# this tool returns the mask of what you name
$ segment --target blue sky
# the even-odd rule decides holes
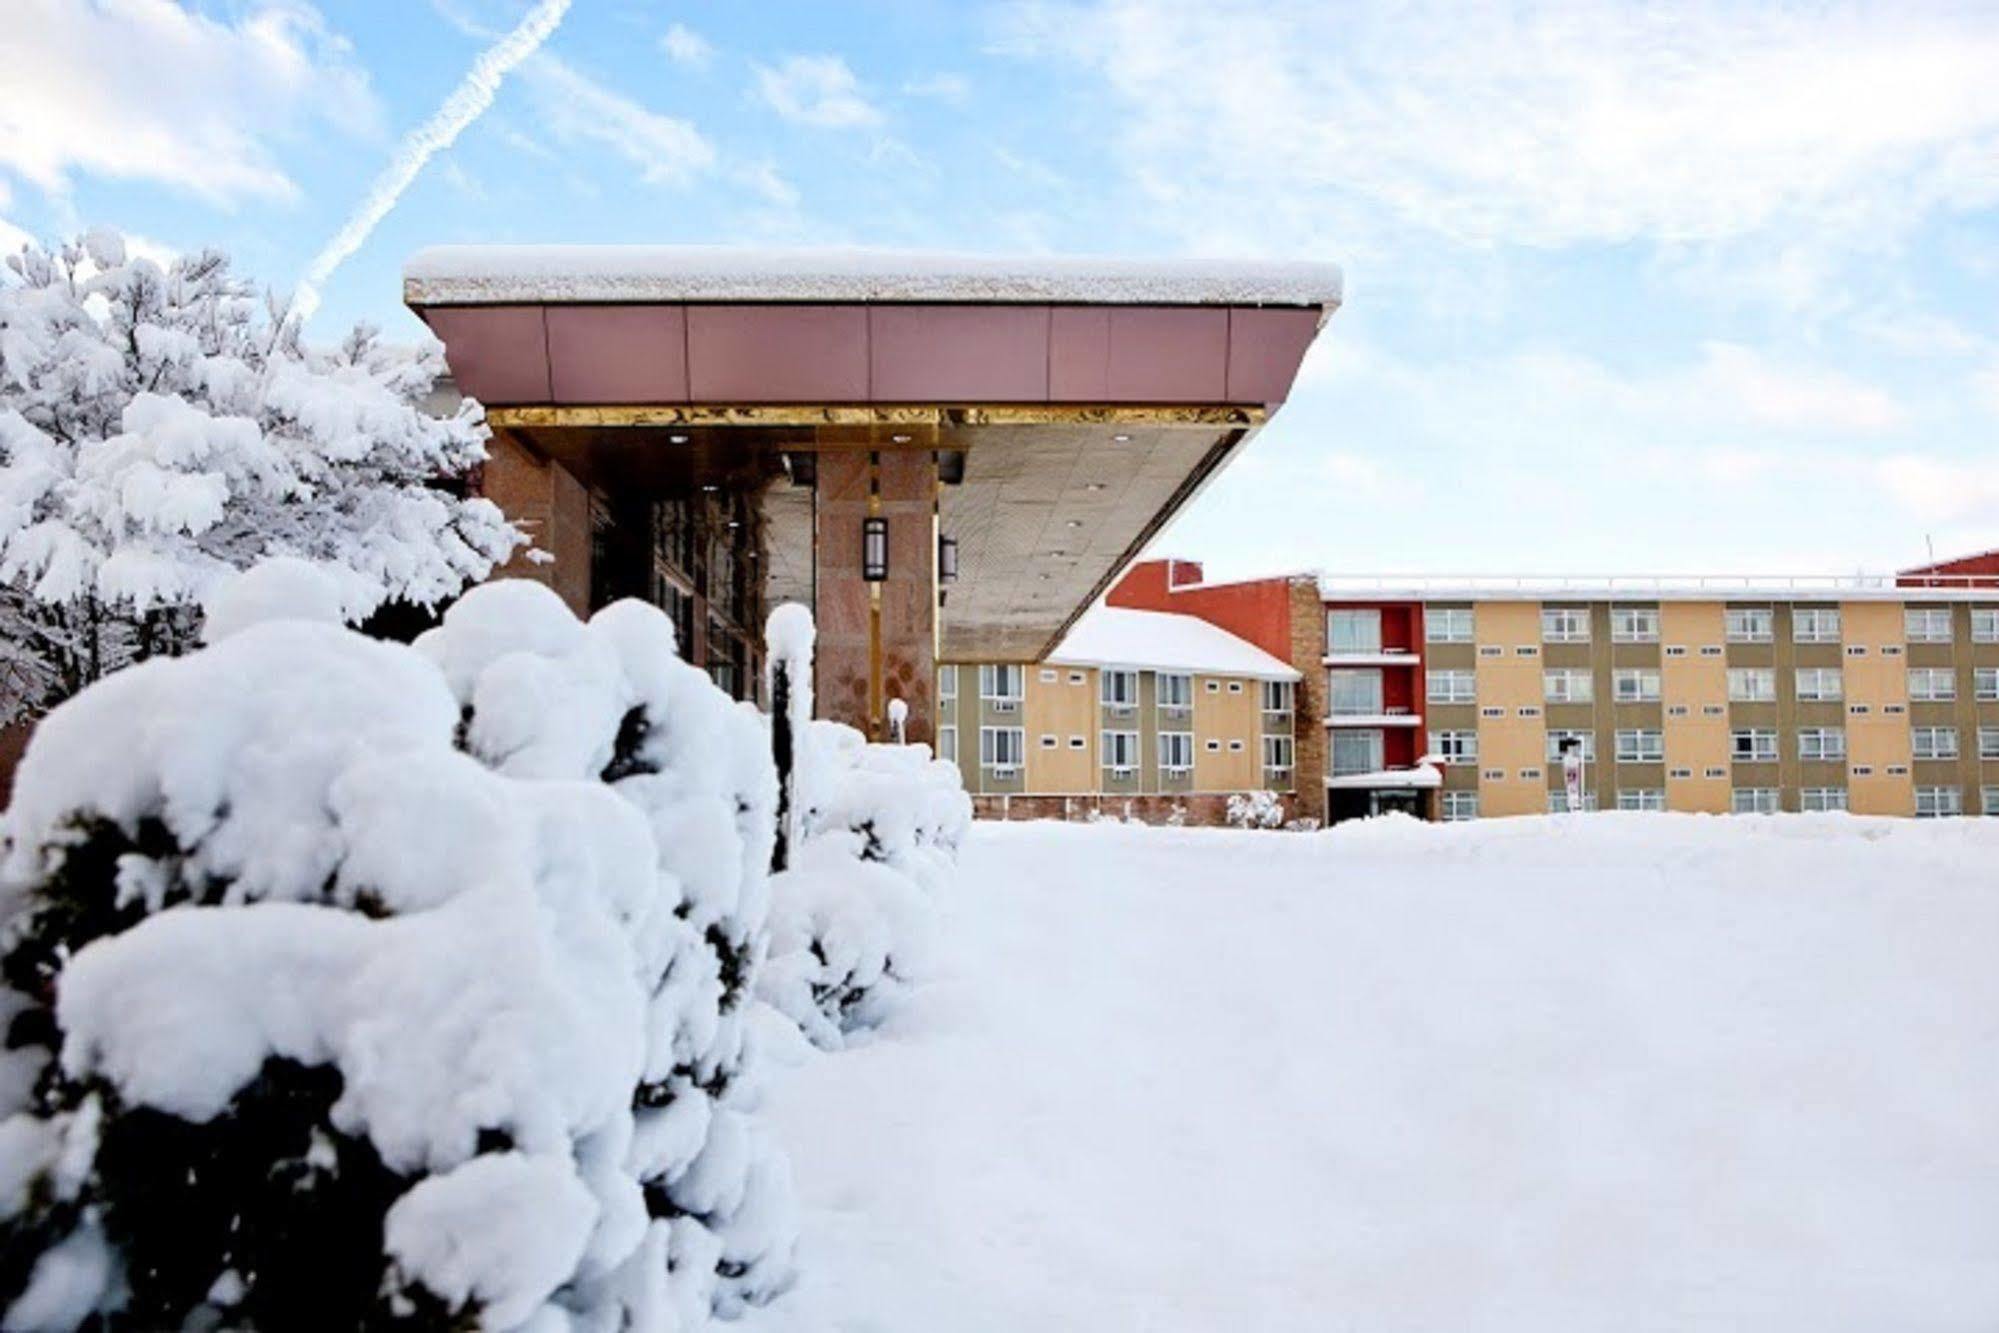
[[[1349,291],[1284,412],[1158,543],[1228,576],[1307,566],[1355,572],[1853,572],[1999,544],[1999,78],[1999,11],[1988,5],[1487,4],[1414,0],[760,0],[756,3],[577,0],[544,46],[509,74],[490,107],[426,167],[325,289],[316,335],[366,317],[405,337],[417,328],[398,303],[400,261],[425,243],[484,240],[878,245],[992,251],[1299,256],[1341,261]],[[437,111],[481,52],[530,11],[526,0],[174,3],[163,0],[18,0],[0,56],[0,239],[108,222],[166,249],[219,244],[262,281],[288,291],[369,190],[407,132]]]

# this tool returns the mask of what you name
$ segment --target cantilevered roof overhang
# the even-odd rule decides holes
[[[1341,272],[1331,264],[980,257],[843,250],[753,250],[707,247],[451,246],[420,251],[405,268],[405,299],[442,340],[458,387],[486,405],[495,428],[515,431],[596,485],[641,484],[645,476],[803,450],[861,445],[964,451],[964,481],[942,490],[941,523],[959,542],[961,577],[941,617],[945,660],[1037,660],[1153,534],[1232,457],[1287,396],[1305,352],[1341,299]]]

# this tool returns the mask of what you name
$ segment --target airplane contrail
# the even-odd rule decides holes
[[[355,252],[390,211],[429,159],[452,142],[491,105],[506,74],[541,46],[560,23],[573,0],[540,0],[514,30],[479,55],[464,79],[432,117],[405,136],[393,158],[347,221],[312,260],[293,295],[290,313],[303,324],[318,307],[322,287],[337,267]]]

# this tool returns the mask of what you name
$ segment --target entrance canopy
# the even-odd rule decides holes
[[[939,659],[1036,661],[1168,518],[1222,468],[1286,397],[1307,348],[1341,299],[1341,272],[1330,264],[963,257],[862,251],[776,251],[689,247],[467,247],[426,249],[405,267],[405,299],[442,340],[459,389],[485,403],[493,428],[570,471],[595,494],[714,485],[797,489],[824,475],[813,460],[828,451],[935,454],[937,529],[957,544],[960,573],[938,614]],[[793,571],[829,537],[812,507],[777,496],[766,508],[777,567]]]

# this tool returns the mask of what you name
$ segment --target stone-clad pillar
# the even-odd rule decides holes
[[[910,741],[932,742],[936,637],[936,465],[928,449],[823,449],[817,463],[815,611],[818,629],[815,690],[821,715],[855,726],[873,739],[887,739],[886,700],[900,697],[909,707],[907,734]],[[876,586],[862,579],[862,524],[873,513],[888,521],[888,578]],[[878,652],[880,696],[871,695]]]
[[[526,531],[533,545],[521,548],[492,577],[528,577],[549,584],[579,618],[589,613],[591,537],[588,491],[564,466],[526,447],[507,430],[498,430],[489,442],[489,458],[482,468],[479,491]],[[553,559],[530,559],[530,551],[541,551]]]
[[[1324,727],[1326,675],[1322,662],[1325,651],[1325,609],[1317,578],[1292,578],[1288,589],[1291,648],[1290,661],[1302,674],[1294,692],[1294,782],[1296,808],[1300,816],[1324,820],[1327,814],[1326,779],[1328,738]]]

